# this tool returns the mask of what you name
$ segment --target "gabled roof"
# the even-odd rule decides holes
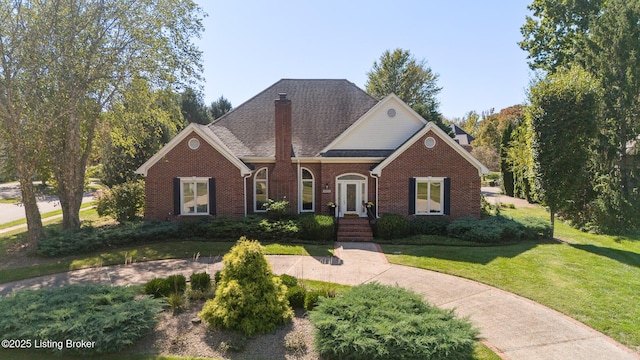
[[[218,136],[206,126],[192,123],[185,128],[175,137],[135,171],[135,173],[146,176],[149,168],[150,168],[161,159],[172,149],[191,134],[196,133],[240,170],[242,176],[251,174],[251,169],[234,155],[230,149],[220,140]]]
[[[452,138],[436,125],[432,122],[429,122],[419,131],[410,138],[388,157],[374,168],[371,171],[371,175],[380,176],[384,168],[392,162],[412,145],[430,131],[431,131],[457,152],[471,164],[478,169],[479,175],[488,174],[489,172],[488,168],[474,157]]]
[[[392,93],[381,100],[359,119],[323,149],[322,153],[328,153],[340,150],[394,150],[404,142],[427,123],[422,117],[396,95]],[[390,110],[393,116],[389,116]]]
[[[370,109],[377,104],[377,100],[347,80],[334,80],[282,79],[212,123],[208,126],[237,157],[275,157],[274,100],[278,98],[278,93],[286,93],[292,104],[292,141],[293,151],[296,157],[315,157],[330,143]]]
[[[455,136],[456,137],[454,137],[457,142],[462,145],[470,145],[473,140],[475,140],[474,138],[458,126],[455,124],[451,124],[451,127]]]

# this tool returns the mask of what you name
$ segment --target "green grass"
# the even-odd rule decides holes
[[[13,221],[1,224],[0,225],[0,230],[3,229],[9,228],[14,226],[26,224],[26,219],[19,219]],[[41,214],[41,217],[43,221],[43,223],[46,223],[46,218],[47,218],[62,214],[62,210],[60,209],[61,210],[57,210]],[[96,203],[93,201],[89,202],[86,202],[81,205],[81,209],[84,209],[92,206]]]
[[[518,294],[555,309],[608,335],[635,350],[640,351],[640,265],[640,235],[622,237],[582,233],[560,222],[556,222],[556,239],[563,241],[556,243],[523,243],[512,245],[488,247],[460,247],[442,246],[386,245],[382,246],[389,262],[433,270],[467,278],[497,287]],[[514,217],[531,216],[549,217],[541,208],[528,209],[502,209],[503,214]],[[394,255],[399,250],[402,254]]]

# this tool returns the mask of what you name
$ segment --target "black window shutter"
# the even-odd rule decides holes
[[[414,178],[409,178],[409,196],[408,194],[409,200],[409,215],[412,215],[416,213],[416,179]]]
[[[215,178],[210,178],[209,181],[209,214],[213,216],[217,215],[216,214],[216,185]]]
[[[181,214],[180,207],[181,209],[180,198],[180,179],[178,178],[174,178],[173,181],[173,212],[174,216],[177,216]]]
[[[451,199],[450,192],[450,185],[451,179],[449,178],[445,178],[444,181],[444,214],[446,215],[450,215],[450,197]]]

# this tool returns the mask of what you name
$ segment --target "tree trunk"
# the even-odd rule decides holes
[[[550,216],[551,234],[551,238],[553,239],[555,238],[554,234],[555,236],[555,213],[554,209],[550,208]]]
[[[29,248],[33,250],[37,249],[37,245],[39,240],[44,237],[44,232],[40,212],[37,203],[33,184],[30,175],[20,174],[20,185],[22,196],[22,202],[24,206],[27,223],[28,232],[27,236]]]

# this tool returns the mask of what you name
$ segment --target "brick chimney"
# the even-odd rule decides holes
[[[276,164],[282,163],[291,164],[292,138],[292,123],[291,100],[287,99],[287,93],[279,93],[279,99],[275,99],[275,152]]]
[[[269,176],[269,193],[271,198],[275,200],[281,200],[285,198],[290,202],[291,209],[297,209],[297,187],[296,166],[291,162],[292,144],[292,107],[291,102],[285,93],[280,93],[279,98],[275,100],[275,166]]]

